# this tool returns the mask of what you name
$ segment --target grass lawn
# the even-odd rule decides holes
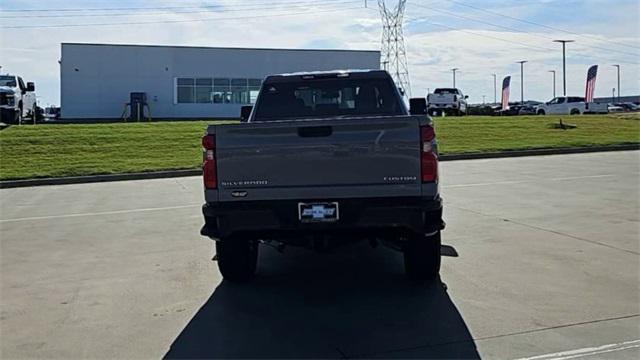
[[[527,116],[509,117],[471,116],[459,118],[434,118],[441,153],[449,154],[458,153],[496,151],[524,149],[568,147],[579,147],[597,145],[640,143],[640,113],[569,116]],[[568,130],[554,129],[548,126],[553,123],[558,123],[560,118],[564,123],[577,124],[577,128]]]
[[[203,121],[113,124],[19,126],[12,126],[0,132],[0,180],[119,173],[174,169],[198,168],[201,160],[200,139],[208,123]],[[538,148],[565,147],[633,143],[640,143],[640,115],[619,114],[621,115],[561,116],[564,122],[577,125],[577,129],[565,130],[550,129],[548,125],[558,121],[559,116],[486,117],[479,116],[434,118],[441,152],[446,154],[472,152]]]

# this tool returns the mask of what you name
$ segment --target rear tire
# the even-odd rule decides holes
[[[579,115],[581,114],[579,109],[575,109],[575,108],[570,111],[570,115]]]
[[[218,266],[221,273],[224,279],[235,282],[244,282],[250,280],[255,274],[257,266],[258,242],[240,237],[229,237],[216,242],[216,250]]]
[[[537,115],[545,115],[545,111],[543,110],[538,110]]]
[[[405,273],[409,279],[417,281],[432,281],[437,279],[439,274],[441,262],[441,239],[440,230],[437,233],[431,236],[417,235],[409,239],[408,243],[404,250],[404,255]]]
[[[34,103],[32,110],[31,111],[31,119],[33,122],[33,124],[36,124],[37,120],[37,107]]]
[[[18,114],[16,118],[16,124],[21,125],[23,120],[23,114],[24,116],[23,110],[23,106],[22,102],[20,102],[18,108]]]

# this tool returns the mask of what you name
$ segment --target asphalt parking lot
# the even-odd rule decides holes
[[[382,247],[371,249],[367,243],[345,248],[334,254],[318,254],[288,247],[283,255],[270,248],[262,248],[258,277],[251,284],[239,285],[222,282],[213,258],[212,242],[199,236],[202,181],[198,177],[1,190],[0,239],[0,346],[2,358],[155,358],[240,357],[339,358],[362,357],[393,358],[607,358],[640,359],[640,151],[572,155],[447,162],[440,164],[447,228],[442,237],[449,256],[443,258],[442,283],[419,286],[404,280],[401,254]]]

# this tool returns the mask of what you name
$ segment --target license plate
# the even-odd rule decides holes
[[[336,222],[339,218],[339,207],[337,202],[329,202],[325,203],[298,203],[299,217],[300,222]]]

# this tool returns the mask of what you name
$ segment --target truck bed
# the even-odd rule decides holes
[[[315,199],[409,197],[433,196],[437,193],[436,184],[423,184],[420,180],[420,126],[427,122],[424,116],[394,116],[360,117],[247,123],[236,125],[222,125],[210,126],[206,132],[217,135],[216,149],[219,188],[206,190],[206,202],[231,202],[298,199],[311,200]]]

